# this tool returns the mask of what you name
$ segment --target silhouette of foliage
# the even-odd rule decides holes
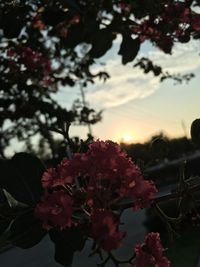
[[[102,57],[106,52],[112,48],[113,42],[118,35],[122,36],[119,52],[122,58],[122,65],[133,61],[139,52],[142,42],[149,41],[165,53],[170,54],[175,43],[186,43],[193,39],[200,39],[200,17],[196,10],[200,1],[192,0],[177,1],[173,0],[162,1],[158,0],[138,0],[134,1],[126,0],[114,0],[110,1],[104,0],[78,0],[74,1],[68,0],[40,0],[36,1],[30,0],[6,0],[0,2],[0,33],[1,37],[0,52],[0,113],[0,153],[2,157],[13,136],[25,141],[34,135],[39,134],[48,141],[54,157],[54,136],[48,133],[48,128],[59,126],[64,121],[72,122],[77,121],[93,123],[101,118],[100,114],[93,114],[94,120],[86,118],[95,112],[84,106],[82,112],[77,112],[66,110],[53,100],[52,95],[57,92],[60,85],[73,87],[78,83],[86,86],[90,83],[94,83],[98,78],[104,81],[110,76],[103,71],[94,71],[92,67],[98,63],[98,58]],[[141,59],[135,66],[143,68],[145,73],[151,71],[162,80],[173,77],[176,81],[189,80],[192,75],[174,77],[167,73],[163,73],[162,68],[145,59]]]
[[[148,141],[143,144],[139,143],[133,144],[126,144],[122,143],[121,145],[123,149],[125,149],[130,157],[134,159],[138,160],[138,163],[142,162],[147,167],[163,161],[166,159],[169,160],[173,160],[181,158],[185,156],[186,155],[190,155],[194,153],[196,149],[195,148],[191,141],[191,140],[186,137],[174,138],[171,139],[166,136],[162,133],[160,135],[154,136]]]

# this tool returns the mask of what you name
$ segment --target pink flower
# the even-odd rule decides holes
[[[78,178],[76,177],[80,176],[84,177],[88,175],[88,173],[90,166],[90,162],[87,156],[87,154],[81,153],[74,153],[71,160],[69,161],[68,170],[69,174],[75,178]]]
[[[91,144],[87,153],[88,157],[91,161],[90,168],[88,172],[90,177],[96,177],[90,180],[90,186],[93,186],[94,190],[98,194],[101,186],[103,192],[105,193],[106,189],[110,191],[115,193],[122,198],[127,197],[131,198],[134,202],[134,209],[146,207],[150,205],[157,191],[156,187],[152,181],[145,181],[138,166],[129,158],[128,158],[126,153],[122,151],[118,144],[111,141],[97,141]]]
[[[68,167],[69,163],[69,160],[66,158],[65,157],[57,167],[56,169],[54,168],[50,168],[45,172],[44,173],[41,179],[42,184],[43,188],[52,188],[56,186],[68,184],[70,184],[74,181],[73,180],[72,176],[69,175],[70,172]]]
[[[70,165],[71,161],[66,158],[63,158],[63,159],[57,167],[58,174],[60,179],[62,179],[65,183],[66,184],[72,184],[74,181],[73,177],[72,177]]]
[[[134,210],[138,210],[142,208],[146,208],[152,203],[155,196],[155,194],[157,191],[157,189],[153,181],[147,181],[142,179],[140,183],[138,182],[136,186],[131,189],[130,190],[130,197],[132,197],[134,203],[133,206]]]
[[[125,235],[125,233],[121,232],[118,231],[118,226],[119,222],[113,218],[113,215],[111,211],[103,210],[95,210],[91,217],[91,234],[94,239],[97,243],[99,245],[105,250],[108,251],[115,249],[121,246],[121,242]]]
[[[179,2],[177,3],[168,3],[165,8],[163,15],[162,13],[162,18],[166,21],[170,22],[171,23],[180,23],[189,22],[189,18],[190,10],[186,5],[187,4]],[[174,19],[175,18],[177,19]]]
[[[57,173],[55,169],[54,168],[50,168],[46,171],[45,171],[41,179],[42,184],[43,188],[48,188],[52,187],[54,182],[57,178]]]
[[[149,266],[156,267],[168,267],[170,266],[170,262],[168,260],[164,255],[163,257],[163,252],[164,250],[161,244],[160,239],[159,233],[149,233],[146,237],[144,243],[136,245],[134,250],[136,255],[135,259],[133,261],[133,267],[145,267]]]
[[[70,24],[76,24],[80,23],[80,16],[79,15],[75,15],[70,21]]]
[[[43,69],[43,75],[45,76],[49,76],[51,73],[52,72],[51,61],[46,59],[47,58],[42,57],[40,60],[40,63]]]
[[[192,15],[192,28],[197,31],[200,31],[200,15],[195,13],[195,14]]]
[[[58,198],[60,192],[63,196],[63,191],[58,191],[62,189],[72,196],[74,208],[81,210],[87,214],[92,214],[92,225],[93,229],[99,228],[100,232],[105,230],[108,241],[103,239],[99,240],[100,236],[95,234],[96,230],[92,232],[94,236],[105,250],[109,250],[118,247],[123,237],[122,233],[118,232],[118,224],[112,216],[112,213],[104,210],[110,210],[125,198],[130,199],[133,203],[133,210],[145,208],[152,203],[154,196],[157,191],[153,182],[144,180],[140,170],[121,148],[118,144],[111,141],[100,141],[98,140],[90,145],[87,153],[75,153],[71,160],[64,158],[57,167],[48,169],[42,176],[42,184],[47,193],[52,193],[45,197],[38,207],[48,211],[39,212],[41,219],[45,220],[46,216],[52,212],[52,206],[56,196]],[[97,224],[99,218],[105,222],[101,225]],[[51,205],[48,205],[47,200],[51,201]],[[51,225],[55,225],[54,220]],[[59,220],[62,220],[60,215]],[[90,215],[88,219],[90,222]],[[62,223],[58,223],[60,226]]]
[[[155,194],[157,191],[153,181],[145,181],[138,166],[134,164],[124,151],[122,151],[119,145],[111,141],[100,141],[98,140],[90,145],[88,151],[82,154],[78,153],[74,154],[71,160],[64,158],[58,166],[57,169],[50,169],[45,172],[42,178],[42,183],[44,188],[52,188],[58,185],[63,185],[68,184],[73,185],[73,190],[79,189],[82,186],[87,195],[86,199],[87,205],[89,202],[90,208],[103,208],[110,203],[116,198],[129,198],[133,200],[134,204],[134,209],[144,208],[151,204]],[[78,178],[81,183],[79,185]]]
[[[104,142],[105,141],[101,141],[97,140],[97,141],[92,143],[89,147],[89,149],[86,154],[88,159],[90,163],[89,164],[88,174],[91,178],[90,181],[90,185],[94,185],[101,181],[102,180],[109,180],[112,187],[119,183],[125,174],[127,169],[130,165],[130,161],[127,157],[126,152],[122,151],[119,145],[109,140]]]
[[[13,47],[8,50],[7,55],[9,57],[14,58],[16,63],[20,66],[23,65],[25,66],[27,70],[34,73],[39,70],[42,70],[42,75],[46,77],[47,76],[49,76],[52,72],[51,61],[47,58],[40,52],[34,50],[24,45],[18,45],[15,47]]]
[[[72,214],[73,210],[72,205],[73,203],[72,198],[63,191],[54,191],[53,193],[45,195],[40,203],[38,203],[35,209],[35,216],[43,221],[43,227],[48,230],[52,228],[52,227],[59,226],[61,230],[67,227],[71,227],[72,223]]]
[[[126,13],[130,13],[131,9],[131,5],[126,3],[121,2],[121,3],[118,4],[118,5],[121,10],[121,12]]]
[[[59,33],[60,37],[65,38],[67,37],[69,29],[68,31],[68,28],[66,26],[62,26],[59,30]]]
[[[32,24],[33,28],[38,28],[40,30],[44,30],[45,29],[45,25],[43,21],[41,20],[39,15],[35,15],[37,16],[34,16],[32,20]]]

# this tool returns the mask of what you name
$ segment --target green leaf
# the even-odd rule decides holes
[[[0,232],[1,236],[5,231],[13,220],[21,213],[26,211],[28,206],[20,202],[19,202],[15,199],[4,189],[2,190],[1,191],[0,212]]]
[[[19,216],[13,222],[10,227],[10,231],[11,235],[10,236],[10,240],[14,246],[20,247],[25,249],[28,248],[32,247],[40,242],[43,237],[45,236],[46,232],[42,227],[42,225],[40,221],[34,217],[33,211],[29,211]]]
[[[23,208],[27,207],[27,205],[18,201],[8,192],[4,189],[3,188],[3,192],[6,198],[8,204],[11,209],[14,208],[21,208],[25,207]]]
[[[26,153],[17,153],[11,160],[7,161],[1,162],[0,168],[1,174],[0,183],[0,187],[5,189],[14,199],[25,204],[32,205],[36,204],[39,201],[43,191],[41,184],[41,177],[45,169],[44,165],[42,163],[38,158],[33,155]]]
[[[96,32],[96,34],[94,34],[92,41],[92,48],[89,52],[90,55],[94,58],[99,58],[105,54],[112,46],[113,38],[114,40],[115,36],[112,31],[106,28],[107,29],[102,29]]]
[[[122,62],[124,65],[134,60],[138,53],[140,48],[140,42],[139,38],[134,39],[127,33],[123,35],[123,39],[121,44],[120,49],[118,53],[120,55],[122,55]]]
[[[54,242],[55,248],[55,260],[66,267],[70,267],[72,265],[73,257],[74,252],[82,250],[84,246],[86,240],[81,231],[78,227],[73,227],[69,228],[66,228],[66,229],[62,231],[56,230],[52,230],[50,233],[50,237],[53,242]]]

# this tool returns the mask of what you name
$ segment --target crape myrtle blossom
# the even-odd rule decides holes
[[[35,210],[35,215],[44,222],[43,226],[47,229],[57,226],[61,228],[69,227],[73,224],[78,225],[80,222],[74,219],[74,214],[78,211],[86,216],[90,229],[88,233],[104,250],[111,250],[119,247],[125,234],[118,230],[120,221],[116,214],[117,207],[124,198],[129,199],[132,204],[134,210],[138,209],[145,208],[151,204],[157,190],[153,182],[144,180],[140,170],[121,148],[118,144],[111,141],[102,141],[98,140],[90,144],[86,153],[74,153],[71,159],[64,158],[56,168],[49,168],[43,175],[41,179],[45,194],[42,200],[37,206]],[[115,215],[113,210],[115,205]]]
[[[46,189],[54,188],[55,186],[69,184],[73,185],[74,180],[72,175],[69,175],[69,170],[68,166],[70,161],[65,158],[60,162],[62,163],[58,164],[57,168],[50,168],[45,172],[44,173],[41,180],[43,188]]]
[[[162,254],[164,250],[161,244],[159,233],[154,233],[152,232],[147,235],[145,239],[144,243],[138,244],[136,245],[134,250],[136,255],[135,259],[133,261],[133,267],[150,267],[148,266],[157,267],[170,267],[170,263],[167,258]]]
[[[118,231],[119,223],[117,220],[115,220],[111,211],[101,210],[95,210],[91,217],[91,234],[94,239],[97,243],[99,245],[106,251],[111,251],[109,250],[115,249],[121,246],[121,242],[125,235],[125,232],[120,232]]]
[[[27,46],[19,44],[16,44],[18,45],[12,47],[7,51],[8,63],[11,72],[19,72],[17,71],[23,72],[26,70],[33,74],[38,75],[38,70],[39,70],[42,80],[45,80],[49,78],[52,73],[52,70],[51,61],[39,51],[36,51]],[[24,68],[21,67],[23,66]]]
[[[58,190],[60,191],[54,191],[50,194],[46,194],[43,198],[41,202],[36,206],[35,211],[35,216],[37,217],[43,221],[43,227],[48,230],[49,230],[54,226],[58,226],[62,229],[73,226],[72,225],[72,218],[73,206],[72,208],[73,201],[71,197],[66,194],[63,190]]]
[[[145,181],[138,166],[134,164],[130,158],[128,158],[126,153],[122,151],[118,144],[111,141],[96,141],[90,145],[87,153],[89,164],[87,162],[88,170],[87,175],[90,177],[89,184],[90,191],[94,191],[94,196],[99,194],[99,191],[104,194],[107,190],[107,196],[110,192],[111,196],[111,200],[115,195],[122,199],[126,197],[131,198],[133,202],[134,209],[138,209],[146,207],[150,204],[154,196],[156,189],[152,181]]]

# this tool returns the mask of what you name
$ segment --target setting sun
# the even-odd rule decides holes
[[[128,144],[132,142],[133,142],[133,138],[130,134],[126,134],[121,138],[121,142],[123,143],[127,143]]]

